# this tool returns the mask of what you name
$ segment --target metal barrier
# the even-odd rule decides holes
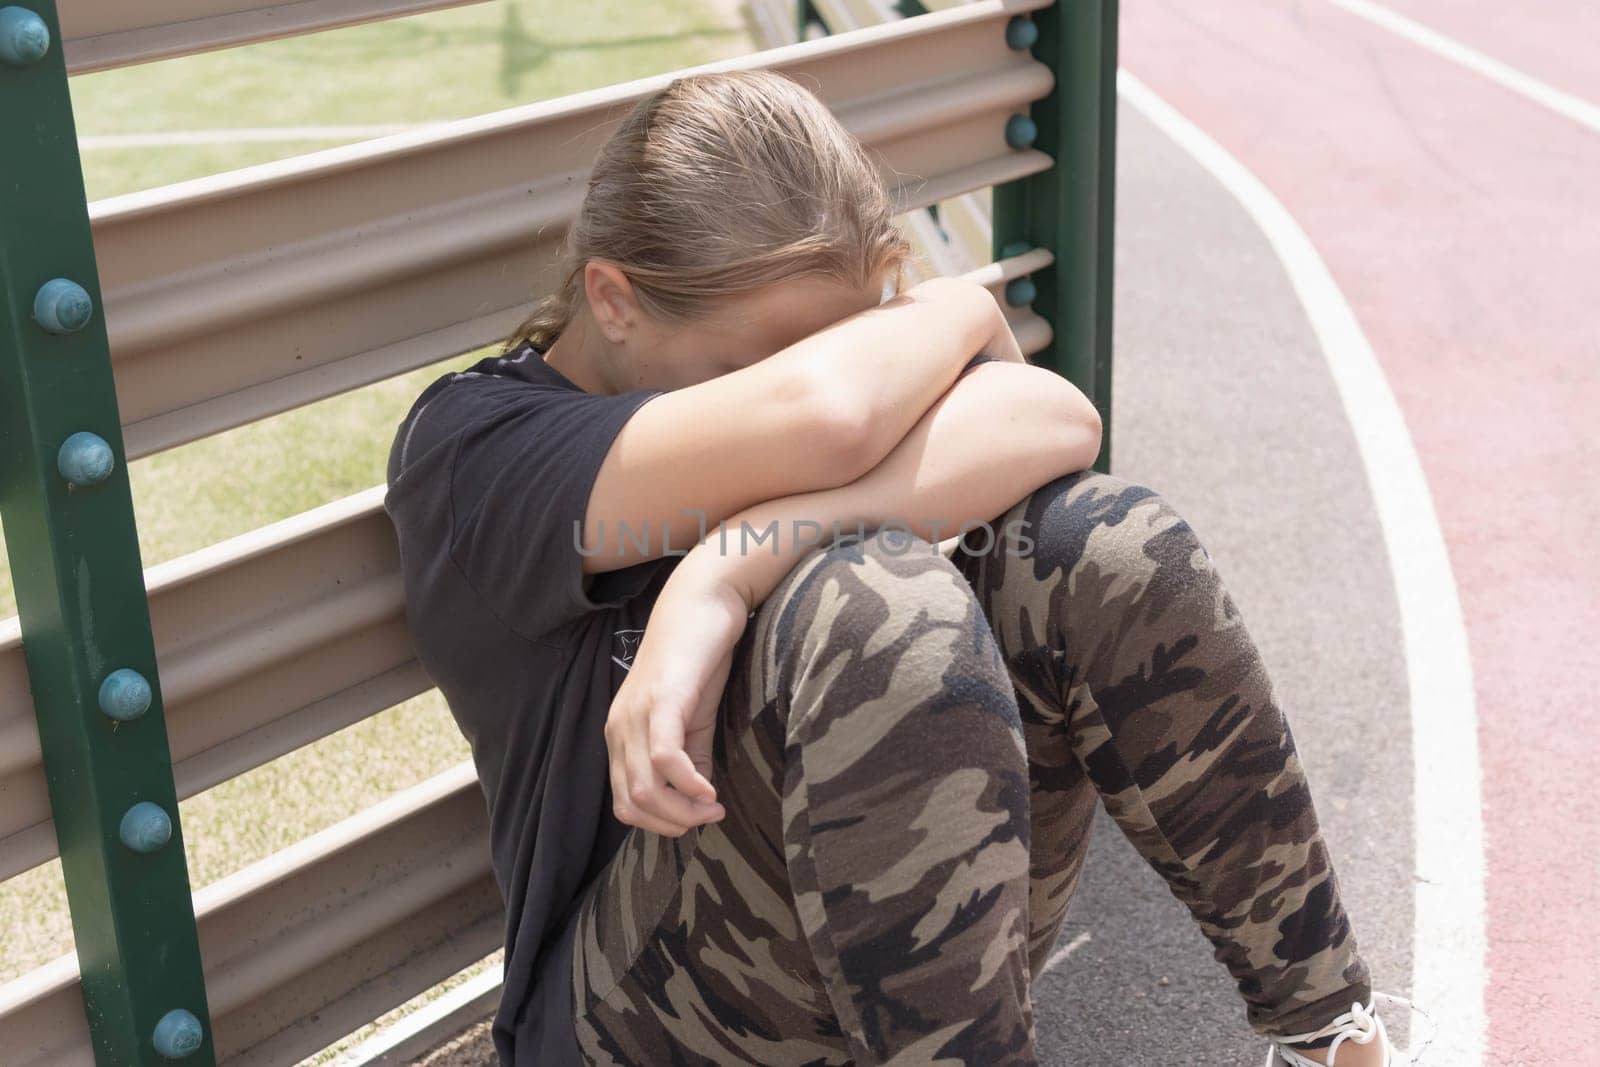
[[[57,5],[67,72],[74,74],[95,71],[432,10],[477,3],[483,0],[254,0],[140,0],[134,5],[121,0],[73,0],[68,6]]]
[[[684,70],[86,206],[66,74],[444,6],[420,0],[66,2],[0,0],[0,505],[20,615],[0,629],[0,878],[61,856],[77,951],[0,989],[0,1048],[10,1064],[288,1063],[320,1049],[498,947],[503,917],[488,862],[483,805],[469,764],[458,767],[192,895],[176,802],[425,690],[406,631],[395,549],[379,487],[143,572],[125,467],[130,460],[469,351],[503,337],[519,317],[584,189],[589,161],[630,105]],[[881,160],[903,213],[992,187],[991,262],[962,273],[1000,295],[1024,351],[1072,378],[1097,402],[1108,427],[1116,0],[983,0],[704,65],[693,70],[772,68],[801,77]],[[490,983],[437,1016],[451,1021],[494,1001]],[[383,1044],[380,1060],[420,1046],[416,1032]],[[214,338],[226,328],[229,358],[215,359]],[[809,0],[824,21],[831,0]]]

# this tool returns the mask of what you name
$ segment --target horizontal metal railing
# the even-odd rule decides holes
[[[673,73],[99,203],[90,209],[118,397],[129,455],[144,455],[482,346],[503,337],[522,315],[581,201],[591,158],[632,102],[665,84]],[[1054,85],[1049,68],[1006,45],[999,23],[1038,0],[1007,0],[710,64],[695,70],[774,67],[815,85],[846,126],[880,155],[903,211],[1050,168],[1050,156],[1006,144],[1005,121]]]
[[[67,68],[73,75],[434,10],[483,2],[479,0],[291,0],[287,2],[264,0],[69,0],[59,7]]]
[[[378,487],[147,571],[146,579],[178,796],[187,797],[431,688],[415,657],[405,623],[397,551]],[[0,797],[0,879],[55,856],[56,840],[16,619],[0,624]]]
[[[503,978],[502,969],[491,966],[470,977],[401,1018],[381,1027],[375,1034],[341,1054],[335,1062],[335,1067],[407,1067],[419,1057],[456,1037],[496,1011],[501,997]]]
[[[282,1065],[314,1052],[496,949],[503,938],[503,905],[490,869],[483,798],[471,764],[462,764],[200,891],[194,897],[206,983],[220,1059],[239,1065]],[[79,985],[77,959],[69,954],[0,988],[0,1044],[7,1067],[75,1067],[94,1063]]]

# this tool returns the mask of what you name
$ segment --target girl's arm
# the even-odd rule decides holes
[[[1101,423],[1093,404],[1069,382],[1044,368],[989,362],[973,369],[933,405],[880,464],[851,484],[759,503],[727,518],[727,553],[715,528],[681,560],[658,596],[631,671],[613,701],[606,728],[613,795],[619,820],[675,836],[720,814],[709,779],[711,744],[717,707],[734,649],[749,616],[818,540],[807,523],[819,524],[829,538],[836,522],[842,529],[898,523],[931,543],[956,535],[963,523],[989,522],[1043,483],[1091,465],[1100,447]],[[778,537],[741,545],[742,523],[764,534],[775,524]]]
[[[694,545],[702,530],[757,502],[850,483],[879,465],[978,352],[1022,364],[1022,355],[994,296],[982,286],[957,278],[934,278],[878,306],[846,318],[742,369],[655,397],[637,410],[617,434],[598,472],[585,513],[583,570],[587,573],[614,570]],[[625,523],[633,537],[617,536]]]

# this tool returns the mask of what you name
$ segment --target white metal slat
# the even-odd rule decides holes
[[[63,0],[58,9],[68,73],[78,74],[435,10],[483,2],[479,0],[294,0],[290,2],[265,2],[258,0],[108,0]]]
[[[195,894],[210,1008],[220,1058],[234,1064],[280,1065],[310,1054],[493,951],[503,938],[503,906],[489,866],[484,799],[469,762],[428,780]],[[0,988],[0,1042],[8,1067],[60,1067],[93,1063],[74,957],[69,954]]]
[[[497,1010],[502,993],[503,975],[500,966],[490,967],[397,1021],[338,1057],[332,1067],[404,1067],[466,1029],[483,1021]]]

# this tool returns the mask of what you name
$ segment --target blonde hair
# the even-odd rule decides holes
[[[912,248],[894,223],[895,205],[862,145],[816,95],[785,74],[759,69],[684,75],[637,103],[597,154],[581,210],[565,235],[559,257],[564,277],[506,342],[508,350],[526,341],[548,347],[583,306],[583,268],[591,257],[611,261],[626,275],[643,309],[662,323],[690,323],[722,309],[729,299],[790,278],[812,275],[863,287],[882,271],[891,268],[896,293]]]

